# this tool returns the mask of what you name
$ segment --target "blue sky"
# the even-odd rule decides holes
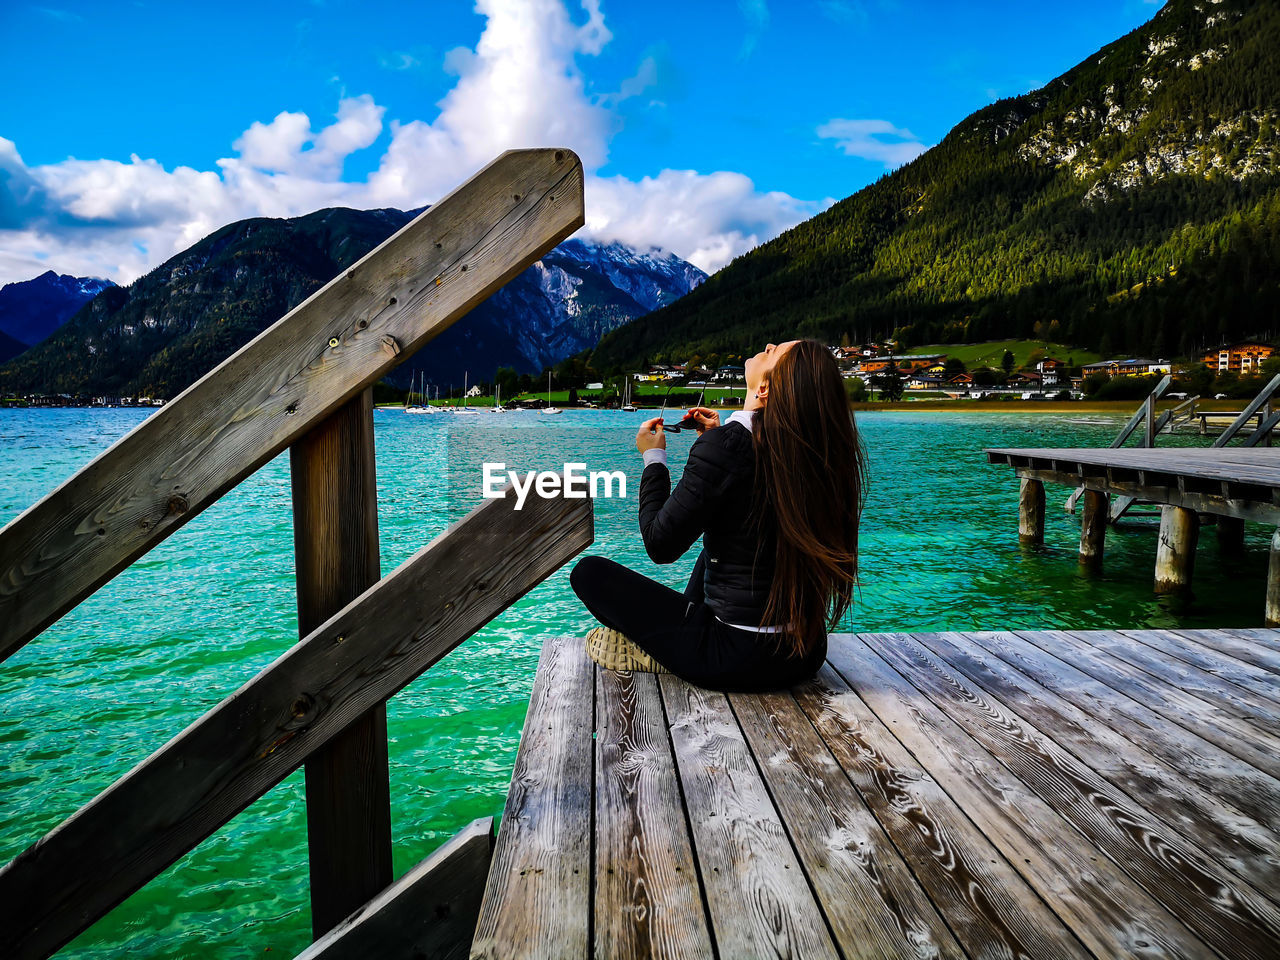
[[[9,0],[0,7],[0,63],[9,93],[0,108],[0,283],[50,269],[127,281],[228,221],[251,215],[294,215],[328,205],[412,207],[430,202],[506,146],[557,143],[578,149],[588,173],[588,235],[666,247],[710,270],[861,187],[938,140],[964,116],[994,99],[1033,90],[1153,15],[1159,6],[1139,0],[1081,0],[1069,5],[851,0],[745,0],[626,3],[601,0],[482,0],[478,3],[311,2],[190,4],[169,2],[26,4]]]

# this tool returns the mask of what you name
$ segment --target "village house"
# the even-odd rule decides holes
[[[944,386],[945,382],[942,378],[928,373],[916,373],[908,377],[905,385],[907,389],[913,390],[940,389]]]
[[[921,370],[926,370],[942,362],[946,357],[945,353],[932,355],[894,355],[880,356],[864,360],[861,366],[861,373],[870,374],[882,373],[888,370],[891,365],[897,368],[905,376]]]
[[[1155,360],[1136,358],[1118,360],[1107,360],[1081,366],[1082,377],[1088,377],[1091,373],[1102,372],[1111,377],[1120,376],[1142,376],[1154,374],[1166,374],[1171,372],[1171,362],[1167,360]]]
[[[741,365],[730,365],[726,364],[718,367],[711,379],[716,382],[737,381],[744,379],[745,375],[745,368]]]
[[[1060,377],[1060,373],[1066,367],[1065,363],[1055,358],[1044,358],[1035,365],[1036,371],[1045,385],[1058,384]]]
[[[1220,373],[1230,371],[1245,374],[1256,372],[1263,361],[1270,357],[1275,350],[1271,345],[1257,341],[1243,341],[1229,345],[1225,345],[1207,352],[1202,361],[1210,368]]]

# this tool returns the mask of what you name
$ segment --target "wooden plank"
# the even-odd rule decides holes
[[[656,675],[596,669],[596,707],[594,956],[605,958],[713,957],[712,943],[660,695]]]
[[[903,676],[864,644],[860,649],[841,645],[829,649],[829,660],[849,686],[947,792],[1089,950],[1099,957],[1158,956],[1211,957],[1211,949],[1029,788]]]
[[[1187,648],[1163,631],[1120,631],[1118,636],[1109,632],[1102,640],[1105,648],[1120,658],[1195,695],[1214,701],[1239,716],[1252,721],[1274,733],[1280,734],[1280,677],[1204,649]]]
[[[1078,669],[1063,658],[1072,656],[1071,649],[1042,634],[1038,636],[1039,646],[1011,633],[972,633],[965,636],[1049,690],[1071,702],[1101,723],[1143,748],[1251,820],[1272,828],[1280,819],[1280,781],[1181,726],[1170,722],[1143,702],[1119,692]],[[1252,829],[1247,823],[1241,829]]]
[[[380,579],[372,388],[365,390],[296,442],[290,449],[299,635],[302,639]],[[380,702],[306,761],[306,802],[313,937],[317,939],[391,883],[393,875],[386,706]]]
[[[1229,956],[1273,960],[1275,943],[1280,943],[1280,909],[1147,811],[1140,802],[1124,794],[993,695],[989,694],[910,636],[866,634],[862,639],[902,674],[1046,802],[1207,943]]]
[[[391,696],[592,541],[591,500],[530,497],[518,512],[513,498],[488,500],[419,552],[0,871],[0,926],[13,944],[12,957],[43,957],[62,945],[280,781],[351,722]]]
[[[1210,649],[1224,654],[1233,660],[1270,674],[1280,674],[1280,649],[1269,646],[1257,636],[1225,629],[1205,630],[1178,630],[1161,632],[1189,647]]]
[[[724,694],[696,688],[669,674],[663,674],[660,683],[716,943],[721,957],[838,957],[829,930]]]
[[[1211,792],[1199,786],[1140,745],[1130,741],[1070,702],[958,634],[913,634],[918,641],[984,691],[1002,700],[1041,731],[1051,731],[1056,743],[1129,795],[1151,803],[1151,812],[1264,894],[1280,888],[1280,838],[1271,833],[1269,827],[1245,816]]]
[[[954,801],[940,781],[931,777],[828,663],[813,681],[795,689],[795,698],[906,860],[966,951],[972,958],[1023,957],[1050,960],[1091,956]],[[831,635],[829,644],[861,643],[845,635]]]
[[[1142,702],[1158,706],[1165,721],[1175,723],[1197,734],[1274,777],[1280,777],[1280,739],[1252,722],[1236,717],[1218,705],[1156,678],[1083,639],[1074,631],[1018,631],[1018,635],[1037,644],[1048,641],[1063,649],[1070,649],[1069,658],[1075,666],[1114,689]]]
[[[1270,650],[1276,653],[1280,653],[1280,629],[1261,627],[1256,628],[1226,628],[1210,632],[1215,634],[1222,633],[1244,640],[1262,650]]]
[[[470,310],[584,222],[582,167],[576,156],[566,149],[509,150],[157,411],[0,532],[0,660],[8,656],[98,588]]]
[[[1030,448],[988,450],[989,459],[993,456],[1015,465],[1079,475],[1082,466],[1154,471],[1166,474],[1247,482],[1272,487],[1280,485],[1280,450],[1253,448],[1246,450],[1207,450],[1192,448],[1162,448],[1156,449],[1134,448],[1119,450],[1088,448]]]
[[[966,956],[895,848],[790,693],[730,695],[730,703],[843,956],[896,958],[905,956],[960,957]]]
[[[392,958],[429,957],[433,960],[460,960],[467,956],[495,843],[492,816],[474,821],[385,890],[299,954],[295,960],[366,960],[373,957]]]
[[[594,687],[593,669],[580,639],[550,638],[544,643],[470,956],[474,958],[570,960],[588,957],[591,902],[592,780]]]

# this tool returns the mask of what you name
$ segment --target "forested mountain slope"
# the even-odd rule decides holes
[[[992,104],[959,123],[942,142],[909,164],[728,265],[682,301],[604,337],[591,360],[600,369],[646,359],[746,352],[766,340],[808,335],[833,342],[897,335],[906,345],[1038,336],[1110,353],[1188,354],[1226,338],[1280,331],[1280,3],[1239,0],[1172,0],[1148,22],[1039,90]]]

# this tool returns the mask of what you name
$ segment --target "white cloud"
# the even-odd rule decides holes
[[[888,121],[876,119],[834,119],[817,128],[817,136],[826,139],[835,139],[839,148],[847,155],[880,162],[890,169],[897,167],[915,158],[928,149],[910,130],[896,127]]]
[[[656,245],[665,247],[709,272],[819,211],[819,204],[801,201],[781,192],[759,193],[748,176],[731,172],[700,174],[695,171],[663,170],[656,176],[634,181],[621,177],[589,177],[586,184],[587,235],[606,241],[616,240],[636,246]]]
[[[609,159],[609,143],[620,122],[613,107],[657,83],[657,65],[648,57],[614,94],[590,95],[578,59],[596,55],[612,39],[597,0],[580,0],[581,14],[572,17],[561,0],[476,0],[487,22],[475,48],[449,51],[444,64],[458,80],[438,104],[435,119],[390,120],[391,139],[376,168],[363,183],[342,180],[345,159],[375,143],[384,130],[385,110],[368,95],[341,98],[335,119],[317,129],[306,113],[282,111],[269,121],[254,121],[232,145],[234,155],[217,161],[217,170],[167,169],[155,159],[67,161],[27,168],[13,143],[0,137],[0,283],[27,278],[47,269],[128,282],[226,223],[249,216],[295,216],[327,206],[414,208],[434,201],[506,149],[531,146],[568,146],[579,154],[586,170],[587,236],[668,249],[710,271],[818,211],[820,206],[779,192],[762,192],[742,173],[665,169],[637,180],[598,174]],[[744,3],[744,10],[763,29],[769,13],[762,2]]]

